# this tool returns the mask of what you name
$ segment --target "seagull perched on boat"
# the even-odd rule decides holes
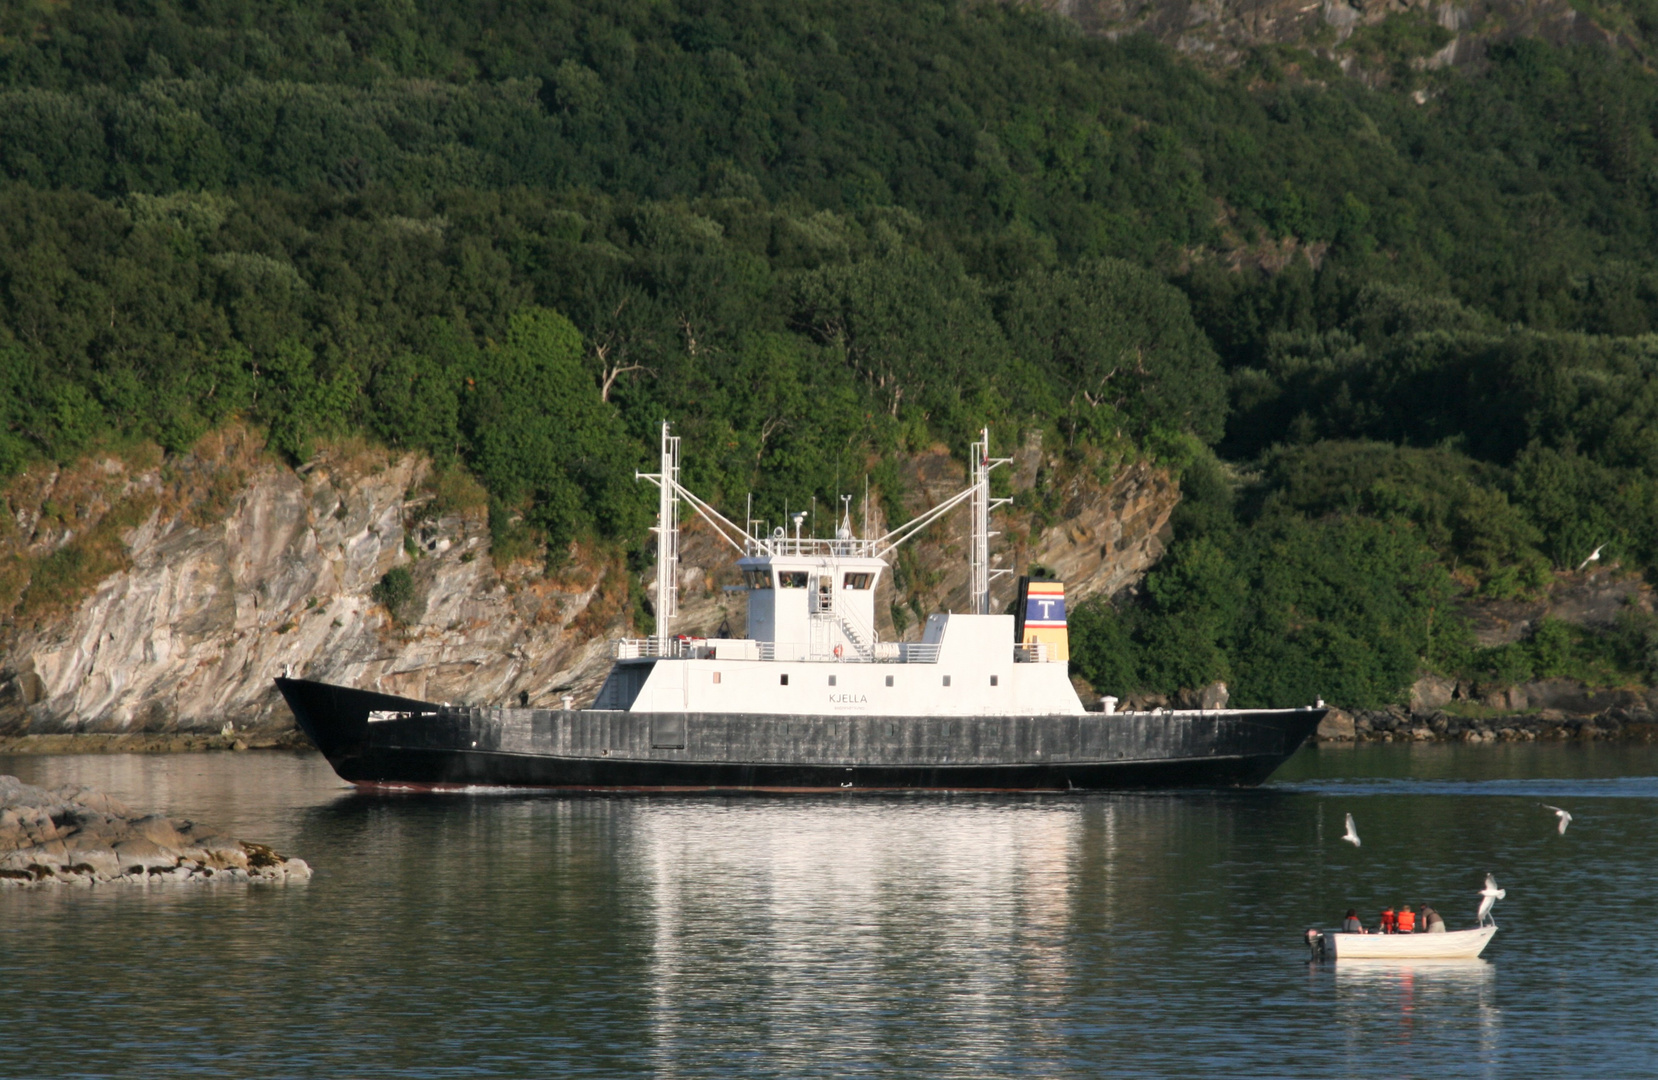
[[[1498,887],[1492,875],[1487,873],[1484,888],[1479,892],[1482,897],[1477,916],[1477,924],[1483,926],[1487,919],[1496,900],[1506,898],[1506,890]]]
[[[1579,566],[1577,569],[1580,572],[1585,569],[1590,562],[1598,561],[1601,556],[1601,552],[1605,545],[1604,543],[1595,548]]]
[[[1341,839],[1351,843],[1356,847],[1361,846],[1361,841],[1356,831],[1355,823],[1352,815],[1348,813],[1345,818],[1345,822],[1346,830],[1345,834]]]
[[[1538,804],[1546,809],[1555,813],[1559,819],[1558,830],[1559,834],[1563,835],[1569,824],[1573,819],[1573,815],[1564,809],[1547,804]]]

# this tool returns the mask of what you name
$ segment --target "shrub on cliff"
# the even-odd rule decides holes
[[[397,566],[386,572],[371,590],[371,599],[385,607],[394,622],[404,624],[412,613],[411,608],[415,598],[415,583],[408,567]]]

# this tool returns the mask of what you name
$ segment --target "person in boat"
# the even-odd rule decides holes
[[[1364,934],[1365,931],[1355,909],[1349,909],[1341,925],[1341,932],[1346,933]]]
[[[1390,908],[1385,908],[1380,912],[1379,921],[1379,932],[1386,934],[1395,932],[1397,927],[1397,919],[1395,911]]]
[[[1432,933],[1446,933],[1446,927],[1442,917],[1437,911],[1425,903],[1420,905],[1418,920],[1423,932]]]
[[[1415,933],[1416,925],[1416,913],[1407,905],[1401,905],[1396,914],[1396,933]]]

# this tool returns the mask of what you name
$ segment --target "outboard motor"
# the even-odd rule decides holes
[[[1323,932],[1310,928],[1305,932],[1304,939],[1309,948],[1311,960],[1317,961],[1325,958],[1325,938]]]

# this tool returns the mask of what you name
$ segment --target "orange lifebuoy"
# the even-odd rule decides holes
[[[843,653],[843,647],[840,645],[836,645],[833,651],[836,658],[840,658]]]

